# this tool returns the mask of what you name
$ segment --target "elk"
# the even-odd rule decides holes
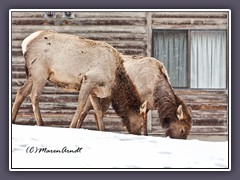
[[[113,107],[117,113],[123,120],[123,122],[126,126],[129,133],[138,134],[143,130],[144,135],[147,135],[147,111],[157,109],[159,116],[161,126],[166,130],[166,136],[174,138],[186,139],[189,134],[192,125],[191,108],[186,106],[186,104],[175,94],[170,82],[167,72],[163,64],[159,60],[150,57],[134,56],[130,56],[122,55],[126,72],[132,82],[134,91],[135,98],[124,93],[119,93],[125,89],[120,87],[125,85],[120,81],[113,89],[111,99],[105,99],[102,103],[105,107],[103,110],[103,115],[106,111],[111,101]],[[88,111],[92,108],[90,100],[88,101],[85,108],[83,115],[78,122],[77,127],[81,127],[84,119]],[[140,114],[143,116],[139,118],[134,118]]]
[[[103,131],[104,127],[102,119],[102,108],[100,103],[100,99],[109,97],[115,82],[117,69],[123,69],[123,61],[117,50],[110,45],[104,42],[91,40],[77,36],[57,32],[50,30],[42,30],[33,33],[24,39],[22,43],[22,50],[25,61],[27,80],[23,86],[18,90],[12,109],[12,123],[14,123],[19,109],[25,98],[29,95],[32,103],[33,112],[38,126],[42,126],[44,124],[40,113],[39,102],[39,98],[43,90],[47,80],[64,89],[72,91],[79,91],[77,110],[74,115],[70,125],[71,128],[75,128],[78,120],[89,97],[97,118],[99,129]]]

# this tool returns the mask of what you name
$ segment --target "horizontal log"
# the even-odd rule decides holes
[[[115,10],[113,11],[101,11],[95,10],[97,11],[72,11],[70,12],[74,13],[74,17],[79,18],[91,18],[102,17],[107,18],[128,17],[144,17],[146,16],[146,12],[140,12],[122,11]],[[13,11],[12,13],[12,17],[15,18],[20,18],[18,17],[24,18],[29,17],[27,18],[34,17],[44,17],[44,13],[48,12],[46,11],[39,11],[19,12]],[[62,18],[63,16],[64,11],[53,11],[56,13],[57,17]]]
[[[95,33],[135,33],[135,34],[139,33],[146,34],[146,28],[142,26],[123,26],[119,25],[113,26],[109,25],[107,26],[101,25],[81,26],[81,28],[80,28],[77,26],[47,26],[37,25],[33,26],[29,25],[24,25],[26,26],[12,26],[12,33],[32,33],[38,30],[50,30],[48,29],[54,30],[58,32],[65,33],[90,33],[88,32]]]
[[[25,72],[25,65],[21,64],[22,65],[18,64],[12,64],[11,69],[12,71],[12,75],[15,71],[16,74],[16,72],[21,73]]]
[[[147,56],[146,49],[147,48],[143,49],[129,48],[118,48],[118,51],[123,54],[128,55],[134,55]]]
[[[24,67],[25,62],[24,58],[21,54],[20,56],[12,56],[12,62],[11,60],[12,65],[23,65]]]
[[[227,18],[225,19],[198,19],[192,20],[192,24],[195,25],[211,25],[215,26],[220,25],[225,25],[227,28],[228,23]]]
[[[217,95],[207,95],[203,96],[199,95],[191,95],[191,97],[188,97],[179,95],[183,100],[188,102],[189,103],[227,103],[227,99],[229,99],[225,96],[227,95],[215,96]]]
[[[228,28],[228,26],[224,24],[218,25],[196,25],[188,24],[190,25],[186,24],[164,24],[166,25],[160,24],[153,24],[152,27],[152,29],[159,30],[164,30],[168,29],[175,30],[190,30],[188,29],[197,30],[204,30],[202,29],[211,30],[227,30]]]
[[[126,18],[121,17],[119,18],[104,18],[100,17],[96,18],[88,18],[90,17],[85,18],[81,17],[82,18],[74,18],[70,19],[64,18],[59,19],[57,18],[16,18],[12,19],[12,25],[52,25],[63,26],[67,25],[76,26],[97,25],[112,25],[110,26],[119,25],[141,26],[145,26],[146,24],[146,19],[144,18],[134,18],[130,17]]]
[[[204,98],[202,99],[207,99],[212,98],[218,100],[222,99],[223,97],[225,101],[227,97],[227,94],[224,92],[225,90],[222,91],[220,91],[217,93],[218,92],[214,93],[209,92],[207,93],[203,93],[193,92],[189,92],[189,94],[182,94],[177,92],[179,91],[175,91],[178,95],[185,99],[193,100],[191,99],[194,98],[199,97],[197,96]],[[195,101],[197,101],[196,99]]]
[[[88,33],[69,33],[67,34],[72,34],[74,35],[83,37],[95,40],[99,40],[103,41],[108,40],[134,40],[139,41],[141,40],[146,41],[146,37],[147,38],[145,34],[137,33],[113,33],[115,32],[109,33],[104,33],[104,32],[96,34],[97,33],[86,32]],[[28,33],[13,33],[12,36],[12,41],[14,44],[14,41],[21,41],[19,42],[18,42],[20,45],[24,38],[25,38],[30,34]]]
[[[187,105],[191,106],[192,109],[197,110],[214,110],[212,111],[217,110],[223,110],[227,111],[227,107],[228,108],[226,103],[222,104],[209,104],[211,103],[207,104],[200,104],[186,103]]]
[[[113,10],[115,11],[111,11],[107,12],[108,11],[102,12],[74,12],[75,17],[78,18],[94,18],[98,17],[105,18],[114,18],[125,17],[129,17],[142,18],[146,17],[146,12],[131,12],[131,10],[127,11],[123,11]]]
[[[157,18],[159,19],[154,19],[152,20],[152,24],[156,26],[157,25],[193,25],[191,26],[198,25],[212,25],[214,26],[223,25],[227,26],[227,19],[200,19],[182,18],[170,18],[172,19],[166,18]]]
[[[13,11],[12,10],[11,15],[13,19],[16,18],[26,18],[24,17],[33,18],[39,18],[44,16],[44,13],[39,11],[37,12],[38,11],[33,12],[35,11],[27,12],[21,12]]]
[[[173,18],[169,19],[163,18],[154,18],[156,19],[152,19],[152,25],[156,25],[154,26],[161,25],[192,25],[192,20],[188,18],[183,19]]]
[[[23,56],[22,51],[20,48],[12,48],[12,50],[11,55],[14,56]]]
[[[228,13],[226,12],[220,12],[222,11],[216,12],[208,12],[210,11],[202,12],[198,12],[194,11],[190,12],[184,11],[186,12],[180,12],[173,11],[169,12],[153,12],[152,15],[153,20],[155,18],[212,18],[223,19],[227,19],[228,15]]]
[[[175,88],[174,91],[179,95],[196,95],[194,94],[203,95],[216,95],[225,94],[225,96],[228,92],[228,90],[224,90],[223,88],[223,90],[213,89],[183,89]]]

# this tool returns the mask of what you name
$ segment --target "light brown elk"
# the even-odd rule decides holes
[[[177,138],[186,139],[189,134],[192,125],[191,108],[186,106],[186,105],[175,93],[170,83],[168,75],[166,70],[162,63],[154,58],[137,56],[122,56],[124,61],[124,66],[127,73],[133,83],[135,92],[135,99],[125,93],[121,93],[125,89],[120,87],[125,85],[120,82],[118,86],[115,86],[112,95],[112,104],[118,115],[122,117],[124,123],[130,133],[137,134],[141,134],[142,128],[145,136],[147,134],[147,112],[150,110],[157,109],[158,111],[160,122],[163,128],[166,129],[166,136],[170,136],[172,138]],[[81,127],[83,120],[88,112],[91,108],[91,102],[88,101],[83,115],[78,123],[77,127]],[[105,106],[103,114],[104,114],[110,104],[110,99],[106,99],[101,103]],[[143,118],[133,118],[139,114],[141,114]],[[131,117],[128,115],[131,114]]]
[[[104,126],[102,123],[102,108],[100,103],[100,99],[109,97],[115,82],[116,70],[122,68],[122,59],[117,50],[110,45],[103,42],[90,40],[73,35],[58,33],[54,31],[47,30],[43,30],[30,34],[22,43],[22,51],[24,56],[27,75],[27,80],[17,93],[12,109],[12,123],[14,123],[20,106],[26,97],[30,94],[34,115],[38,125],[40,126],[44,124],[40,113],[39,102],[39,97],[41,94],[47,80],[62,88],[69,90],[79,91],[78,104],[77,109],[71,122],[70,127],[75,128],[78,120],[89,97],[97,117],[98,123],[100,130],[104,130]]]

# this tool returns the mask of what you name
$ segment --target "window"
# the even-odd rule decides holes
[[[192,31],[191,34],[191,88],[226,88],[226,33],[223,31]]]
[[[227,75],[226,70],[226,58],[227,60],[226,52],[227,54],[226,45],[226,31],[222,30],[153,30],[153,56],[163,62],[168,72],[173,87],[208,88],[226,88]]]
[[[172,31],[168,30],[170,31],[156,31],[154,34],[154,42],[153,40],[154,46],[153,44],[154,50],[154,57],[158,59],[164,63],[166,69],[167,69],[171,82],[171,84],[175,87],[187,87],[187,32],[185,31]]]

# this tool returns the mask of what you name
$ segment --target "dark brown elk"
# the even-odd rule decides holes
[[[142,128],[145,136],[147,133],[147,112],[157,108],[161,125],[166,131],[166,136],[174,138],[186,139],[189,134],[192,125],[191,108],[186,106],[186,104],[175,94],[170,82],[165,68],[161,62],[153,58],[137,56],[122,56],[124,61],[124,66],[127,73],[133,83],[133,92],[124,92],[128,88],[124,87],[126,84],[123,79],[116,79],[117,85],[113,87],[112,98],[112,103],[113,107],[119,116],[121,116],[129,132],[135,134],[141,134]],[[82,117],[77,127],[81,127],[83,119],[84,119],[87,113],[91,108],[91,103],[89,100],[84,112],[84,117]],[[101,103],[105,105],[104,114],[110,103],[110,99],[107,99]],[[140,113],[143,117],[138,117]]]
[[[107,43],[87,39],[72,35],[59,33],[47,30],[42,30],[34,33],[25,38],[22,44],[22,49],[25,61],[27,76],[27,80],[17,93],[12,109],[12,123],[14,123],[20,106],[28,94],[32,102],[32,105],[35,118],[39,126],[43,125],[43,121],[40,113],[39,102],[39,97],[41,94],[47,80],[62,88],[70,90],[79,91],[78,104],[77,109],[71,122],[70,127],[75,128],[88,98],[89,96],[98,120],[99,129],[104,131],[104,127],[102,119],[102,108],[99,100],[111,96],[112,89],[115,83],[115,79],[117,69],[121,69],[123,61],[117,50]]]

